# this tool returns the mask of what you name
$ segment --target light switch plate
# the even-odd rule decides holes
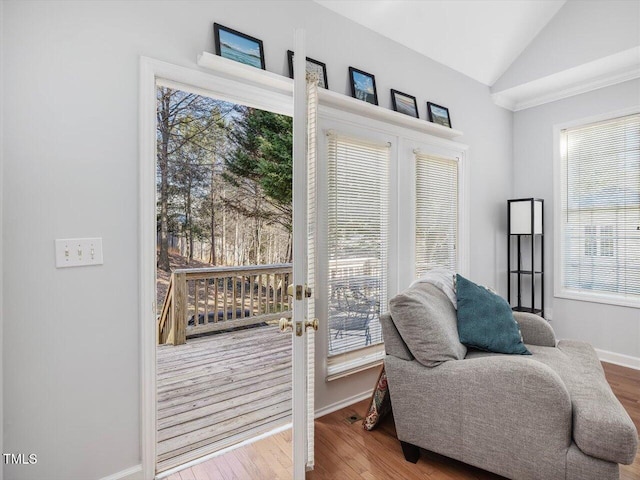
[[[76,238],[72,239],[55,239],[56,264],[56,268],[61,268],[86,266],[103,264],[102,238]]]

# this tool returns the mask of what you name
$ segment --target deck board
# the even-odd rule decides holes
[[[157,434],[158,472],[165,471],[291,421],[291,336],[281,334],[275,325],[264,326],[189,339],[183,346],[161,345],[157,347]]]

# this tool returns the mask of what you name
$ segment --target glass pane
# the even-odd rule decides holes
[[[382,308],[386,308],[387,298],[386,288],[388,237],[388,173],[389,150],[387,145],[374,145],[350,138],[334,136],[329,139],[329,163],[328,254],[329,356],[345,353],[382,342],[382,337],[379,316]]]

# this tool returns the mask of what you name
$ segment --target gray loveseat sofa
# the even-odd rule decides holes
[[[451,341],[450,323],[455,321],[455,310],[444,294],[431,284],[421,287],[429,300],[427,315],[421,319],[393,318],[388,314],[381,316],[386,352],[385,365],[397,433],[407,460],[415,462],[419,457],[419,447],[444,455],[515,480],[619,480],[619,464],[632,464],[636,454],[638,438],[633,422],[612,392],[593,348],[587,343],[568,340],[557,341],[550,324],[539,316],[522,313],[514,314],[531,356],[495,354],[465,349],[462,359],[451,359],[439,352],[437,342]],[[419,322],[432,322],[435,316],[446,325],[444,331],[430,333],[425,343],[415,344]],[[435,350],[435,366],[426,366],[415,358],[424,356],[425,350]],[[408,344],[420,353],[412,352]]]

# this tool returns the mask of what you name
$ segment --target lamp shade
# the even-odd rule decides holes
[[[534,234],[543,234],[543,199],[528,198],[526,199],[516,199],[508,200],[508,208],[509,234],[516,235],[531,235],[533,230]]]

